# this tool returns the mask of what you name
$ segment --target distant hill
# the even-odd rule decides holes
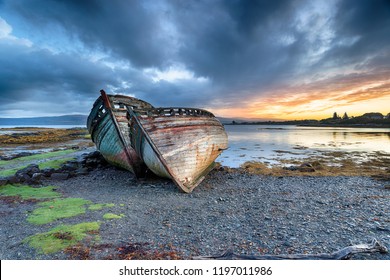
[[[284,120],[270,120],[266,121],[262,120],[239,118],[217,118],[225,125],[286,125],[309,126],[339,127],[363,127],[378,128],[376,127],[385,128],[390,128],[390,113],[386,115],[386,116],[380,113],[374,112],[366,113],[361,116],[353,117],[348,117],[346,113],[343,118],[342,118],[335,113],[333,117],[327,119],[317,120],[313,119],[297,120],[292,120],[288,121]]]
[[[238,123],[240,123],[244,122],[244,120],[235,118],[229,118],[221,117],[217,117],[218,120],[223,124],[230,124],[234,121]]]
[[[232,124],[233,122],[236,124],[244,124],[260,122],[273,122],[282,121],[284,120],[274,119],[269,119],[251,118],[231,118],[221,117],[217,117],[218,120],[223,124]]]
[[[28,126],[35,125],[75,125],[86,126],[87,115],[62,115],[64,116],[43,117],[21,118],[0,118],[0,125],[8,125],[6,126],[13,125],[17,126],[30,125]]]

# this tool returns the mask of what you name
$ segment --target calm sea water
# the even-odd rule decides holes
[[[310,156],[320,155],[325,152],[334,151],[369,153],[381,152],[390,155],[390,128],[345,128],[323,127],[312,127],[261,125],[226,125],[225,128],[228,134],[229,144],[228,150],[224,151],[217,160],[224,165],[232,167],[238,167],[243,163],[247,161],[259,161],[272,164],[280,163],[282,159],[304,158]]]
[[[226,125],[225,128],[227,132],[229,141],[229,148],[218,157],[217,161],[226,166],[237,167],[248,161],[258,161],[271,164],[280,164],[282,160],[287,159],[306,158],[312,156],[322,155],[325,152],[339,151],[346,152],[358,152],[361,154],[372,154],[378,152],[384,153],[390,157],[390,128],[350,128],[316,127],[283,126],[269,125]],[[0,126],[0,134],[9,133],[21,133],[24,131],[18,130],[12,131],[13,126]],[[80,125],[44,125],[39,127],[61,128],[84,127]]]

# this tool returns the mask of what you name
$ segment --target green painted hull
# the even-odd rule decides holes
[[[87,121],[87,126],[90,133],[91,137],[97,148],[106,160],[111,164],[130,171],[137,177],[143,177],[146,170],[146,166],[131,146],[129,138],[129,129],[126,117],[126,111],[123,106],[118,106],[118,104],[130,105],[133,100],[132,98],[120,97],[120,103],[115,96],[108,96],[111,103],[108,107],[101,96],[95,102]]]

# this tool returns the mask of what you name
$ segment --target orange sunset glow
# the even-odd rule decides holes
[[[221,109],[214,109],[214,112],[218,115],[234,118],[249,118],[269,120],[288,120],[311,119],[322,119],[331,117],[335,111],[340,115],[346,112],[350,116],[359,116],[369,112],[378,112],[387,115],[390,111],[390,73],[386,73],[388,76],[384,74],[373,77],[369,75],[351,75],[350,77],[334,78],[278,89],[270,92],[263,93],[258,97],[255,96],[250,99],[245,101],[245,106],[239,108]]]

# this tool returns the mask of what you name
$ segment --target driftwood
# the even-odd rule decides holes
[[[350,259],[353,255],[357,254],[366,253],[377,253],[386,254],[388,253],[388,249],[378,241],[374,239],[371,243],[361,244],[345,247],[339,250],[329,254],[324,253],[318,254],[302,254],[268,255],[262,255],[256,256],[235,254],[231,248],[221,255],[209,256],[200,256],[194,257],[194,259],[201,260],[242,260],[343,260]]]

